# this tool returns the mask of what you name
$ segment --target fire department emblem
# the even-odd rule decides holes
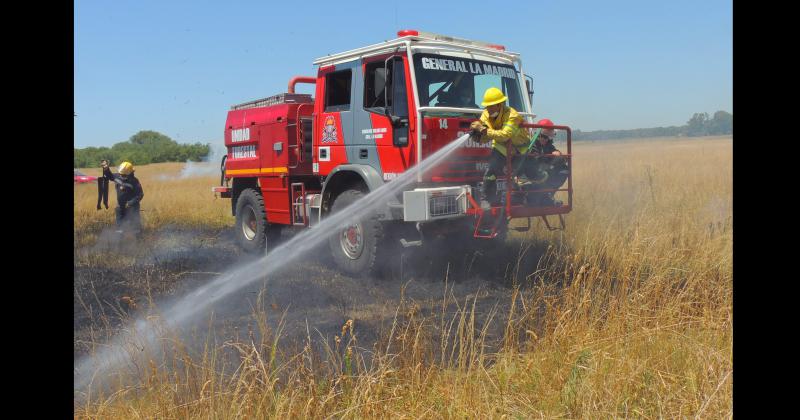
[[[333,143],[337,142],[337,131],[335,123],[335,120],[333,116],[327,116],[325,120],[322,132],[322,136],[321,143]]]

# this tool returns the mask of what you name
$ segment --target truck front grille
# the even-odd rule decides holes
[[[441,216],[459,214],[459,209],[457,197],[456,195],[444,195],[446,196],[431,197],[429,200],[429,207],[430,215],[434,217]]]

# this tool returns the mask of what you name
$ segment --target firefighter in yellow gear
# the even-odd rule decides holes
[[[516,110],[506,104],[507,98],[500,89],[491,86],[485,93],[481,105],[485,108],[478,121],[474,121],[471,125],[471,132],[477,142],[481,143],[492,142],[492,150],[489,160],[489,164],[484,174],[481,206],[485,208],[497,204],[496,181],[498,177],[503,175],[506,164],[506,158],[508,147],[508,142],[511,142],[512,166],[516,167],[516,162],[520,153],[524,152],[530,142],[530,136],[527,129],[520,127],[523,118]]]

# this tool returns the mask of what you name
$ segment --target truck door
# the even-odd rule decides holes
[[[378,156],[371,158],[385,181],[391,180],[404,171],[412,164],[409,131],[410,123],[409,114],[410,92],[404,56],[384,56],[365,58],[362,68],[364,72],[363,105],[356,117],[357,126],[355,134],[359,139],[359,143],[365,145],[359,150],[362,154],[371,152],[369,146],[374,146]]]
[[[325,175],[338,165],[348,162],[347,154],[345,146],[353,139],[353,104],[351,103],[353,86],[353,67],[357,67],[354,62],[336,66],[333,70],[320,70],[320,79],[324,80],[324,83],[318,83],[317,93],[318,101],[316,107],[314,138],[313,172]]]

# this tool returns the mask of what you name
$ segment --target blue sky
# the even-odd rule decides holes
[[[415,29],[501,44],[522,55],[525,71],[534,77],[534,113],[580,130],[623,129],[685,124],[694,112],[733,111],[732,86],[732,1],[547,1],[511,2],[419,1],[291,2],[241,1],[219,2],[197,1],[74,1],[74,146],[110,146],[142,130],[157,130],[180,142],[221,142],[226,114],[230,105],[286,91],[287,80],[296,75],[315,75],[313,60],[324,55],[344,51],[394,38],[398,29]],[[298,91],[310,94],[310,85],[298,85]]]

